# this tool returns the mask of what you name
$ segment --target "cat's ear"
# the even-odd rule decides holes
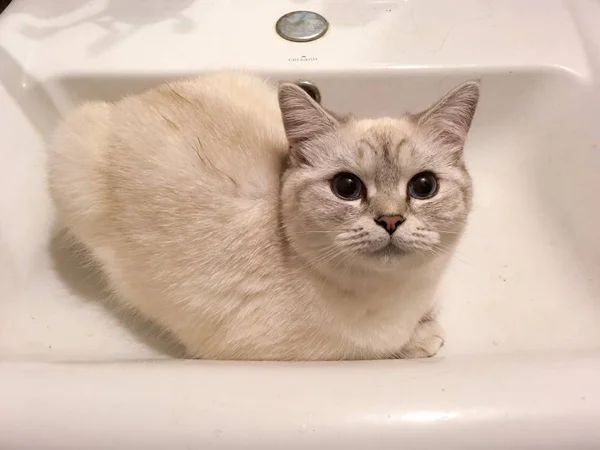
[[[432,137],[435,144],[460,155],[473,119],[479,99],[479,81],[469,81],[455,88],[444,97],[427,110],[415,116],[418,124]]]
[[[296,85],[291,83],[282,83],[279,87],[278,98],[285,131],[292,152],[297,159],[306,161],[310,159],[310,141],[335,131],[339,124],[337,120],[325,110],[302,89]]]

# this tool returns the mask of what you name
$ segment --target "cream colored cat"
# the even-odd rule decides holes
[[[326,360],[432,356],[443,343],[433,295],[450,253],[466,221],[471,201],[471,182],[462,160],[462,149],[478,102],[479,88],[475,81],[461,85],[425,112],[396,119],[340,119],[326,111],[295,84],[281,84],[278,89],[253,76],[228,73],[166,84],[143,94],[112,103],[88,103],[70,115],[58,129],[50,152],[49,177],[52,195],[64,226],[89,248],[104,269],[119,300],[175,333],[193,358],[279,360]]]

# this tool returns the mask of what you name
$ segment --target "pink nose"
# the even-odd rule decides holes
[[[386,230],[390,234],[394,233],[397,228],[405,221],[404,217],[400,215],[386,215],[375,218],[375,222]]]

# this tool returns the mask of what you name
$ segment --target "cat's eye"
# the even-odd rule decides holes
[[[428,199],[436,195],[439,187],[437,177],[431,172],[421,172],[414,176],[408,183],[408,192],[411,197],[419,200]]]
[[[331,183],[331,188],[334,194],[344,200],[358,200],[363,194],[364,189],[362,181],[354,174],[343,172],[334,176]]]

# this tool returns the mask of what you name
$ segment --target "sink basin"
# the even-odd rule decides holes
[[[600,3],[593,0],[532,0],[526,1],[460,0],[450,5],[442,0],[373,1],[361,0],[233,0],[226,2],[203,0],[62,0],[14,0],[0,18],[0,319],[0,448],[12,448],[110,448],[373,448],[431,448],[443,441],[447,448],[600,448],[600,250],[600,211],[595,178],[600,164],[600,30]],[[447,341],[439,356],[426,360],[308,363],[245,363],[176,360],[182,350],[156,326],[126,314],[106,297],[100,275],[87,265],[81,249],[54,233],[54,214],[44,182],[45,143],[61,115],[87,99],[115,100],[167,80],[225,68],[251,70],[275,81],[309,79],[319,87],[326,108],[362,116],[392,116],[423,109],[451,87],[467,79],[481,78],[482,97],[464,153],[476,187],[471,221],[440,288]],[[331,27],[324,37],[308,44],[279,39],[273,28],[278,17],[295,9],[315,10],[328,19]]]

